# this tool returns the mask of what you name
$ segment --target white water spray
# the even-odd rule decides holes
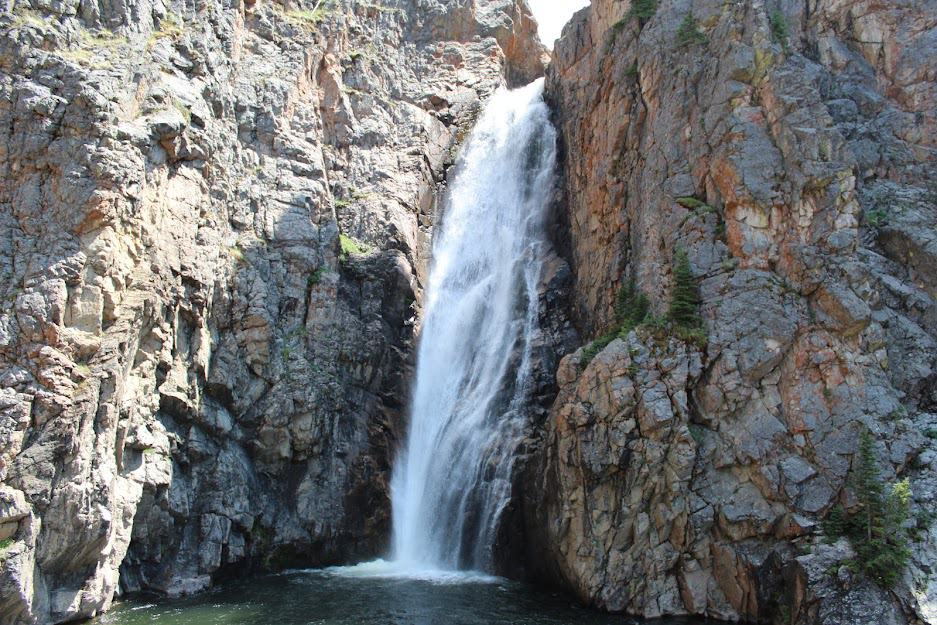
[[[543,222],[554,170],[556,136],[542,98],[543,80],[514,91],[500,90],[490,100],[466,144],[459,161],[435,245],[425,305],[425,318],[420,343],[408,441],[395,467],[392,483],[394,557],[398,569],[490,569],[499,519],[510,498],[513,459],[525,429],[524,406],[529,395],[531,338],[537,329],[537,287],[545,245]]]

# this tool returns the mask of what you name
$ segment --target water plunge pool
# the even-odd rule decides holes
[[[93,621],[93,625],[490,625],[632,625],[639,623],[661,625],[701,625],[703,621],[672,618],[658,621],[640,621],[618,615],[610,615],[580,607],[570,597],[537,589],[529,585],[488,576],[458,573],[439,575],[382,576],[355,566],[337,569],[294,571],[233,582],[196,596],[180,599],[147,600],[144,596],[116,602],[111,611]]]

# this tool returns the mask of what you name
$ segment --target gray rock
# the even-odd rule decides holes
[[[527,82],[543,72],[543,52],[528,8],[522,0],[408,1],[376,18],[359,6],[330,7],[318,23],[278,3],[208,4],[196,13],[160,3],[25,0],[0,16],[0,228],[0,540],[14,539],[0,570],[0,622],[15,624],[76,620],[103,612],[119,589],[185,594],[208,588],[218,571],[310,566],[379,555],[389,535],[389,466],[403,428],[410,360],[435,218],[435,196],[482,101],[504,83]],[[341,253],[340,234],[362,241],[363,255]]]
[[[927,60],[937,56],[933,0],[920,3],[765,2],[661,1],[645,24],[628,16],[629,3],[596,0],[566,27],[547,73],[547,91],[564,144],[560,234],[574,278],[569,305],[580,334],[593,339],[615,329],[614,301],[621,286],[632,281],[648,296],[653,314],[664,315],[669,305],[675,252],[685,250],[699,282],[707,347],[697,353],[657,325],[629,336],[633,357],[613,342],[581,371],[575,355],[566,358],[556,376],[561,390],[539,435],[539,454],[530,464],[524,489],[532,569],[593,605],[645,617],[686,613],[736,620],[797,623],[901,623],[933,619],[934,587],[925,574],[936,558],[931,539],[916,531],[913,562],[893,596],[859,578],[841,579],[822,568],[842,569],[830,557],[809,565],[797,552],[814,544],[822,519],[836,502],[850,502],[849,469],[863,427],[878,435],[883,476],[910,476],[913,490],[930,493],[932,450],[917,434],[935,406],[935,210],[937,86]],[[691,8],[706,43],[679,42],[677,32]],[[604,432],[632,421],[624,453],[605,443]],[[627,379],[632,402],[610,402],[604,395]],[[682,365],[694,372],[698,375],[673,375]],[[914,505],[926,517],[924,499]]]

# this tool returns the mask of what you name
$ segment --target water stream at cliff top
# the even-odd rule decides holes
[[[394,561],[401,570],[491,569],[492,547],[501,514],[510,498],[512,458],[525,429],[524,407],[530,393],[530,340],[537,328],[537,288],[545,246],[543,220],[554,173],[556,136],[543,97],[542,79],[524,88],[511,91],[500,89],[489,101],[461,153],[433,249],[407,442],[395,468],[392,483]]]

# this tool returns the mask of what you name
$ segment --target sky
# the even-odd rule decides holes
[[[562,28],[576,11],[589,4],[589,0],[529,0],[529,4],[539,25],[540,38],[547,47],[552,49],[554,41],[560,36]]]

